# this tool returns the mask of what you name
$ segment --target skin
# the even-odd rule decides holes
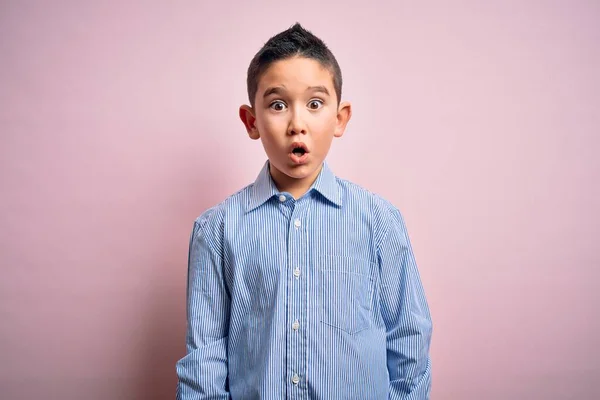
[[[270,162],[270,174],[279,191],[288,192],[297,199],[307,192],[319,174],[334,137],[341,137],[351,116],[351,104],[347,102],[338,103],[330,70],[322,66],[318,61],[303,57],[294,57],[274,62],[260,78],[253,108],[243,104],[239,110],[239,115],[246,128],[249,137],[254,140],[260,139]],[[309,151],[300,163],[298,158],[291,155],[291,145],[302,142]]]

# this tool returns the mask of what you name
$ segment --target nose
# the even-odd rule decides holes
[[[300,111],[294,111],[291,116],[288,127],[288,132],[287,130],[288,135],[305,134],[307,133],[306,126],[304,119]]]

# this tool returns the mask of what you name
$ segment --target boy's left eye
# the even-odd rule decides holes
[[[308,107],[313,110],[319,109],[323,104],[324,103],[320,100],[314,99],[316,100],[312,100],[308,103]]]

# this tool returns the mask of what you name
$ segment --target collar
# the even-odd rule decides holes
[[[280,193],[273,181],[269,171],[269,161],[267,160],[258,175],[250,192],[250,196],[246,210],[248,212],[253,210]],[[327,163],[323,162],[322,168],[317,178],[307,192],[315,191],[319,193],[325,198],[338,207],[342,207],[342,202],[340,190],[338,186],[336,177],[329,167]]]

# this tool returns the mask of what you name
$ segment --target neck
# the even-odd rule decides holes
[[[296,199],[302,197],[309,189],[315,181],[321,171],[322,167],[322,166],[316,170],[313,175],[301,179],[293,178],[279,171],[275,168],[270,168],[270,174],[278,190],[282,192],[288,192]]]

